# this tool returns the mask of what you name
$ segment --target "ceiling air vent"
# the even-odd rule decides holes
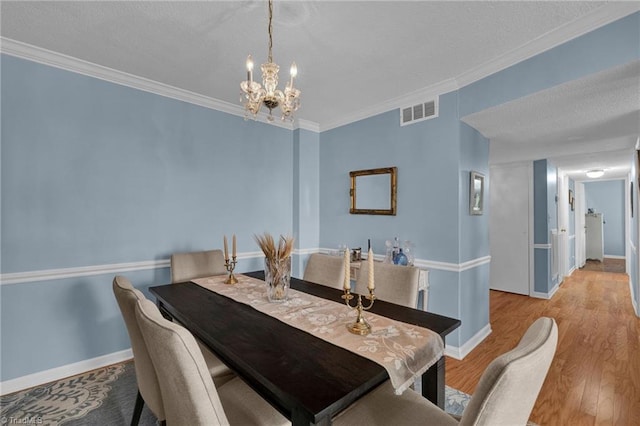
[[[434,118],[438,116],[438,98],[424,103],[402,108],[400,109],[401,121],[402,126],[429,119]]]

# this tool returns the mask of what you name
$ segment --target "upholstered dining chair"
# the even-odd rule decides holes
[[[129,336],[134,359],[134,365],[138,387],[137,397],[131,424],[133,426],[137,426],[145,402],[151,411],[163,425],[165,420],[165,412],[157,376],[135,316],[135,305],[140,300],[146,300],[145,296],[138,290],[134,288],[130,281],[122,276],[116,276],[113,281],[113,291],[123,317]]]
[[[221,275],[226,273],[224,256],[222,250],[218,250],[198,251],[172,254],[170,262],[171,268],[171,279],[172,283],[188,281],[195,278],[200,278],[215,275]]]
[[[224,256],[222,250],[218,250],[201,251],[178,253],[174,253],[171,257],[170,263],[171,267],[171,277],[172,283],[176,283],[188,281],[192,279],[225,274],[227,273],[225,266]],[[226,381],[234,377],[234,373],[215,355],[201,342],[197,340],[210,372],[216,384],[220,385]]]
[[[202,355],[193,335],[183,327],[162,317],[157,307],[148,300],[141,300],[136,303],[136,317],[156,371],[164,404],[168,426],[195,425],[289,425],[289,421],[241,380],[237,377],[217,388],[209,375]]]
[[[412,308],[416,308],[418,299],[419,275],[420,269],[412,266],[403,266],[378,262],[374,262],[374,272],[375,292],[376,298],[382,300]],[[362,262],[361,268],[356,283],[356,291],[360,294],[367,294],[368,276],[369,266],[367,262]]]
[[[553,318],[541,317],[530,326],[515,348],[493,360],[485,370],[468,404],[459,420],[449,415],[416,392],[408,388],[401,396],[395,395],[389,381],[380,386],[334,418],[333,425],[340,426],[369,425],[440,425],[509,426],[526,425],[549,369],[556,350],[558,335],[558,328]]]
[[[345,272],[344,267],[344,258],[341,256],[334,256],[318,253],[314,253],[310,255],[304,270],[303,279],[307,281],[339,289],[343,289]]]
[[[116,276],[113,281],[113,289],[115,297],[119,306],[129,335],[134,357],[134,364],[139,391],[137,397],[131,424],[137,425],[145,402],[159,421],[164,421],[164,411],[158,383],[148,352],[141,335],[135,316],[135,305],[138,300],[146,300],[145,296],[131,284],[130,280],[123,276]],[[209,373],[217,385],[221,385],[234,378],[235,374],[210,351],[206,350],[203,354]]]

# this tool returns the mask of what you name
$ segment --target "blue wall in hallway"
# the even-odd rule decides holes
[[[586,208],[592,208],[597,213],[603,213],[604,224],[603,229],[604,255],[607,256],[625,257],[625,197],[628,196],[625,186],[625,180],[610,180],[608,181],[596,181],[584,183],[585,190]]]
[[[538,160],[533,163],[534,169],[534,290],[542,295],[548,295],[559,282],[559,274],[553,274],[553,262],[552,231],[557,229],[557,168],[547,160]]]

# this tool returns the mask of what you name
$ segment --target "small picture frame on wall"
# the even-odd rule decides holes
[[[569,200],[568,200],[570,207],[571,211],[574,211],[575,209],[575,199],[574,195],[573,190],[569,189]]]
[[[483,215],[484,193],[484,175],[474,171],[470,171],[470,194],[469,198],[470,206],[470,215]]]

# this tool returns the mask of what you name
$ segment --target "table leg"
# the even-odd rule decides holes
[[[291,422],[292,426],[308,426],[312,425],[317,426],[331,426],[331,419],[329,415],[321,419],[315,424],[311,422],[307,414],[306,414],[301,410],[294,408],[291,414]]]
[[[443,355],[439,360],[426,371],[422,376],[422,395],[437,406],[444,410],[445,398],[445,358]]]

